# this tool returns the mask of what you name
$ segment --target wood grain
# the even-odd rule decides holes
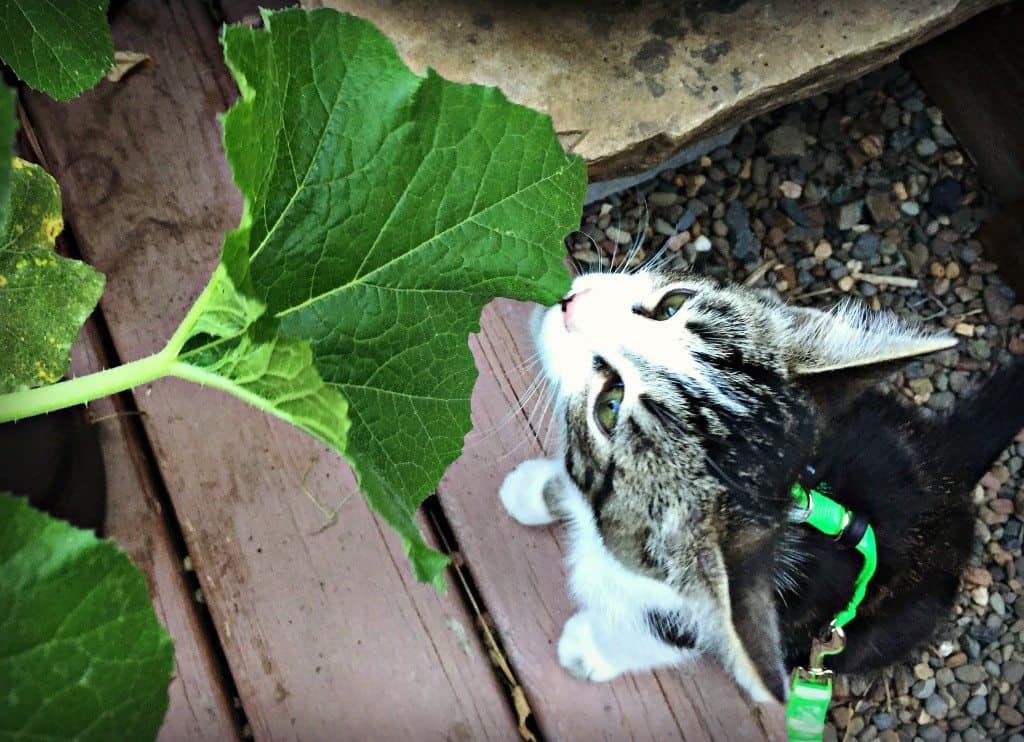
[[[907,54],[904,61],[921,83],[927,94],[942,111],[947,124],[970,155],[982,180],[1003,205],[1010,205],[1024,198],[1024,57],[1020,52],[1020,41],[1024,28],[1024,7],[1019,3],[1009,3],[1004,6],[993,8]]]
[[[717,664],[708,660],[676,670],[626,676],[606,684],[585,683],[572,678],[557,664],[556,647],[563,623],[574,612],[567,595],[563,564],[564,548],[558,528],[525,528],[504,514],[496,494],[505,474],[522,460],[542,455],[541,440],[549,437],[545,429],[529,424],[525,413],[515,413],[533,376],[524,369],[524,359],[533,356],[526,330],[529,307],[516,302],[495,301],[484,311],[481,333],[470,341],[481,375],[473,395],[474,432],[468,437],[462,457],[449,469],[439,488],[440,500],[511,659],[545,735],[551,739],[606,739],[659,740],[671,738],[748,740],[783,737],[781,708],[752,706]]]
[[[452,589],[444,597],[413,581],[399,540],[370,513],[347,470],[335,456],[298,431],[220,393],[168,379],[135,390],[135,398],[184,536],[252,729],[257,739],[415,738],[420,739],[507,739],[515,735],[509,707],[476,639],[471,619]],[[156,63],[115,84],[105,83],[70,104],[56,104],[42,96],[29,95],[26,103],[48,161],[63,189],[66,217],[87,260],[106,274],[109,281],[101,305],[120,359],[132,360],[160,349],[214,269],[223,232],[237,223],[241,205],[223,156],[216,117],[237,95],[223,64],[216,27],[200,1],[163,3],[140,1],[120,4],[112,21],[116,47],[149,53]],[[302,491],[306,488],[331,509],[341,503],[336,524],[324,528],[325,518]]]
[[[125,412],[112,398],[104,398],[89,405],[90,416],[95,422],[103,451],[107,483],[106,535],[119,544],[145,573],[158,618],[171,635],[175,646],[175,672],[169,688],[170,704],[158,737],[164,741],[213,739],[222,740],[240,739],[229,697],[215,657],[215,637],[207,636],[183,570],[183,565],[157,496],[160,485],[153,480],[133,424],[121,414]],[[109,367],[110,362],[103,350],[95,320],[90,320],[72,349],[71,376],[78,376]]]

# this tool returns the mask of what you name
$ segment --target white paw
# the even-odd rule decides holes
[[[598,682],[610,680],[621,673],[603,657],[596,644],[592,627],[588,618],[584,613],[577,613],[566,622],[558,646],[558,653],[560,664],[578,679]]]
[[[522,463],[506,476],[499,491],[500,500],[510,515],[523,525],[541,525],[553,522],[556,518],[549,510],[544,499],[544,486],[550,479],[562,473],[562,463],[554,459],[534,459]]]

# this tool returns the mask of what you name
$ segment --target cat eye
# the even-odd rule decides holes
[[[616,423],[623,396],[624,388],[622,381],[615,381],[605,387],[598,396],[595,407],[595,417],[602,430],[609,436]]]
[[[693,295],[693,292],[688,290],[675,290],[667,293],[660,301],[654,309],[651,316],[654,320],[661,321],[667,320],[677,313],[678,309]]]

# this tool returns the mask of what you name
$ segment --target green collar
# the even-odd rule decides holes
[[[848,546],[857,550],[863,557],[863,564],[854,584],[853,594],[849,602],[821,632],[822,638],[814,637],[807,668],[797,667],[793,671],[786,715],[788,736],[791,742],[819,742],[823,739],[825,720],[832,693],[832,672],[823,667],[825,657],[842,651],[845,645],[844,626],[854,618],[877,566],[877,551],[874,531],[868,522],[845,508],[827,495],[828,487],[824,483],[809,491],[797,482],[791,489],[794,507],[790,514],[790,521],[806,524]]]

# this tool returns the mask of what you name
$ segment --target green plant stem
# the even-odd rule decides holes
[[[71,379],[52,385],[0,395],[0,423],[49,412],[98,399],[165,376],[177,360],[177,354],[166,349],[159,353],[106,370]]]

